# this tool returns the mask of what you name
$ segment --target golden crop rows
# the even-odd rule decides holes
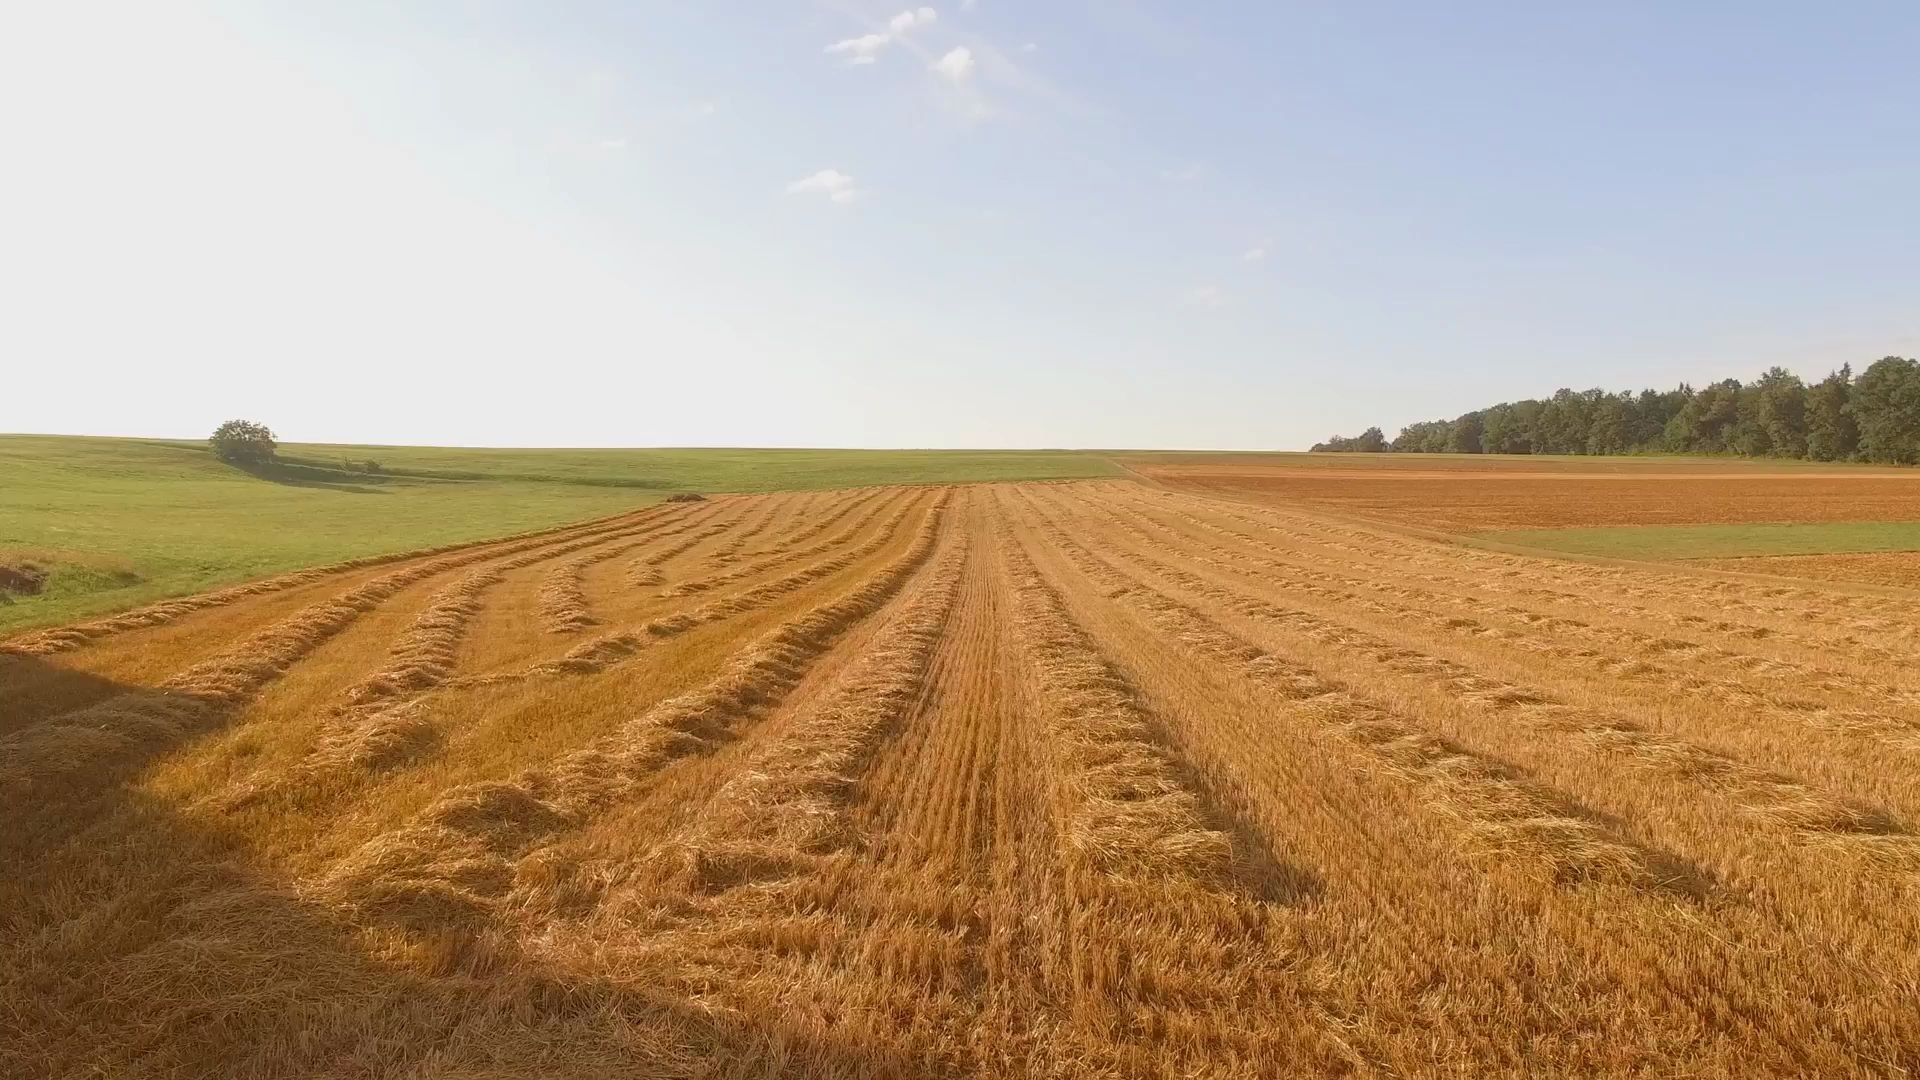
[[[1270,1077],[1301,1076],[1899,1076],[1920,1064],[1920,625],[1898,597],[1705,573],[1563,562],[1464,548],[1301,510],[1106,481],[721,497],[495,542],[325,568],[0,643],[0,1076]]]

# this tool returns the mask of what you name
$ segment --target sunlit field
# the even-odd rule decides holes
[[[1681,568],[1602,565],[1469,548],[1293,503],[1218,498],[1123,480],[791,492],[649,506],[588,525],[290,578],[9,638],[0,645],[0,1017],[0,1073],[10,1076],[629,1075],[645,1077],[1503,1075],[1867,1075],[1920,1063],[1910,990],[1920,978],[1916,750],[1920,643],[1907,599]]]

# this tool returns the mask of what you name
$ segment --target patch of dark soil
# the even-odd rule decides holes
[[[47,568],[28,562],[0,563],[0,594],[27,595],[37,595],[43,591],[51,575]]]

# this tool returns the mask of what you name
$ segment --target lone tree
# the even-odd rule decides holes
[[[242,466],[260,466],[273,460],[277,444],[274,434],[264,424],[243,420],[230,420],[220,425],[209,439],[211,448],[221,460]]]

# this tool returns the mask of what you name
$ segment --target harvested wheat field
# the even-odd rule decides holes
[[[1920,589],[1920,551],[1894,551],[1792,556],[1733,558],[1700,561],[1702,565],[1732,571],[1846,582],[1855,582],[1906,589]]]
[[[0,643],[0,1074],[9,1077],[666,1077],[1903,1076],[1920,1066],[1920,626],[1905,600],[1687,571],[1591,565],[1462,548],[1336,520],[1304,505],[1249,505],[1119,480],[787,493],[664,505],[578,527],[284,579]]]

